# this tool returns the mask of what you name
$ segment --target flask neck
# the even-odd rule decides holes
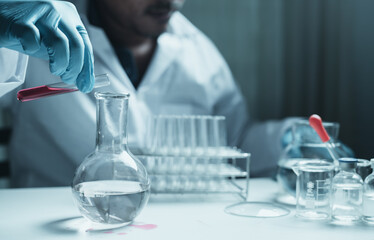
[[[127,142],[127,122],[128,100],[129,95],[108,93],[99,93],[95,94],[97,101],[97,126],[96,149],[97,151],[112,152],[121,152],[128,149]]]

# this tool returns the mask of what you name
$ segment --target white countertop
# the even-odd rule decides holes
[[[292,210],[289,215],[277,218],[249,218],[230,215],[224,212],[225,207],[241,200],[237,195],[152,195],[148,204],[137,218],[133,225],[111,230],[93,230],[81,216],[73,201],[71,190],[67,186],[58,188],[8,189],[0,190],[0,240],[55,239],[142,239],[179,240],[212,239],[216,240],[247,239],[295,239],[312,240],[357,239],[374,240],[374,227],[363,224],[352,226],[339,226],[333,225],[328,222],[310,221],[301,220],[294,216],[294,207],[287,207]],[[273,201],[278,191],[277,183],[269,179],[250,179],[250,201]]]

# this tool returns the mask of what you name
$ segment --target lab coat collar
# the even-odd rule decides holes
[[[182,44],[182,39],[175,35],[169,32],[165,32],[158,38],[157,45],[154,55],[150,64],[139,86],[138,91],[140,92],[148,90],[153,88],[152,85],[155,84],[159,84],[159,79],[161,79],[163,74],[168,68],[175,59],[177,57],[178,53],[181,48]]]

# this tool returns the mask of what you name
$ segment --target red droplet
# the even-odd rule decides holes
[[[152,224],[147,224],[143,225],[129,225],[134,227],[137,228],[138,228],[146,230],[150,230],[158,227],[156,226],[158,225]]]

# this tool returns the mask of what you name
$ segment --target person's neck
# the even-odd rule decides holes
[[[108,25],[104,26],[104,29],[110,41],[114,47],[125,48],[129,49],[131,51],[136,55],[137,53],[139,54],[146,53],[149,49],[153,47],[156,42],[156,40],[145,36],[141,36],[141,35],[120,27],[118,24],[114,23],[113,25]]]
[[[156,39],[149,38],[141,36],[140,35],[122,28],[116,23],[110,24],[104,23],[104,29],[108,37],[112,44],[116,48],[125,48],[129,50],[132,54],[135,60],[138,70],[139,78],[142,79],[150,63],[156,47],[157,43]]]
[[[150,37],[143,36],[139,34],[128,28],[124,27],[108,14],[101,14],[99,9],[98,12],[98,17],[100,18],[101,26],[106,33],[112,45],[116,48],[125,48],[129,50],[132,54],[135,60],[137,66],[138,72],[140,79],[143,77],[150,63],[155,50],[157,44],[157,40]]]
[[[102,26],[108,37],[114,47],[123,47],[135,52],[139,52],[142,53],[156,42],[155,39],[146,36],[140,35],[142,34],[136,32],[129,28],[124,27],[108,14],[100,14],[100,11],[99,14]]]

